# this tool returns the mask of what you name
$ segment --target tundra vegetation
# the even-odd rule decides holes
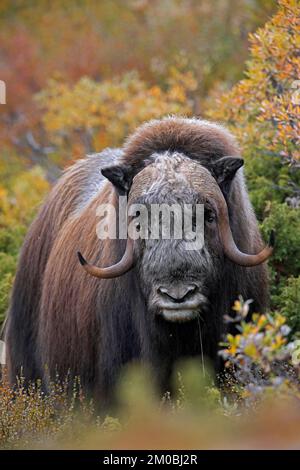
[[[300,8],[298,0],[260,1],[229,1],[147,0],[87,2],[56,0],[49,11],[47,2],[1,2],[0,11],[0,78],[7,83],[7,105],[1,105],[0,202],[0,322],[4,321],[19,251],[25,234],[39,204],[62,169],[86,153],[121,144],[126,136],[145,120],[172,114],[200,117],[224,122],[237,138],[242,148],[249,191],[265,240],[272,229],[276,230],[276,250],[268,264],[271,283],[271,303],[267,314],[256,312],[249,323],[243,322],[251,299],[237,299],[233,306],[239,331],[237,335],[226,337],[220,347],[228,371],[220,378],[221,387],[215,388],[210,377],[191,362],[179,365],[174,377],[177,394],[158,399],[145,372],[134,366],[125,372],[118,387],[120,406],[111,411],[111,416],[98,416],[92,403],[83,393],[79,381],[75,381],[71,398],[67,394],[68,382],[54,379],[46,396],[38,382],[25,391],[22,376],[14,391],[7,384],[4,372],[0,389],[0,447],[148,448],[286,447],[299,446],[300,434],[299,354],[296,341],[300,338],[300,158],[299,152],[300,70]]]

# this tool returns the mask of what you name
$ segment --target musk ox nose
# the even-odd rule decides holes
[[[198,291],[198,287],[194,284],[187,284],[189,285],[167,286],[169,287],[164,286],[160,286],[157,290],[158,294],[165,300],[171,302],[179,304],[191,299]]]

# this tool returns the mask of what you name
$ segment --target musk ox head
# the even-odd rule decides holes
[[[266,246],[259,254],[243,254],[236,246],[231,231],[225,194],[230,190],[230,184],[237,171],[243,165],[243,159],[236,157],[224,157],[217,160],[209,170],[202,165],[179,152],[172,150],[153,154],[147,164],[134,175],[127,165],[122,164],[103,170],[103,174],[111,181],[120,193],[128,192],[128,202],[129,222],[142,236],[135,240],[129,235],[124,256],[117,264],[106,268],[101,268],[88,264],[79,253],[79,259],[86,271],[92,275],[101,278],[112,278],[122,275],[134,267],[138,277],[141,289],[150,312],[163,316],[167,321],[188,321],[204,313],[209,306],[211,297],[217,294],[216,289],[222,276],[224,261],[226,257],[236,264],[249,267],[258,265],[266,260],[272,252],[272,246]],[[193,225],[197,220],[197,206],[202,208],[202,227],[204,231],[204,244],[195,248],[189,244],[190,233],[186,233],[183,219],[176,219],[170,210],[171,236],[164,238],[162,217],[151,218],[151,209],[162,204],[179,207],[185,206],[189,208]],[[182,224],[182,237],[177,239],[174,235],[174,222]],[[154,222],[159,225],[159,236],[152,236]],[[134,207],[145,207],[145,211],[130,211]]]

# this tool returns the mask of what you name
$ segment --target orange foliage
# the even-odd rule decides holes
[[[163,90],[160,86],[150,86],[135,73],[129,73],[118,79],[103,81],[98,83],[87,77],[82,78],[73,86],[69,85],[64,82],[51,80],[47,88],[38,95],[39,104],[44,108],[43,123],[46,131],[51,139],[60,149],[61,154],[65,145],[65,159],[70,159],[70,149],[75,157],[80,154],[109,146],[121,145],[127,135],[143,122],[153,118],[158,118],[168,114],[179,114],[192,115],[192,104],[188,96],[189,92],[194,90],[198,86],[196,81],[191,73],[182,74],[175,69],[170,74],[167,88]]]
[[[300,4],[298,0],[280,0],[278,13],[261,29],[256,33],[250,36],[251,44],[251,57],[248,62],[247,77],[241,81],[228,93],[218,99],[216,108],[208,113],[210,117],[231,123],[239,135],[241,141],[246,143],[256,142],[266,149],[279,154],[292,163],[300,160],[299,144],[300,140],[300,99],[299,95],[300,85],[299,79],[300,75]]]
[[[85,76],[97,82],[107,81],[135,70],[150,89],[157,86],[163,90],[167,88],[171,68],[176,69],[185,76],[189,72],[196,78],[197,87],[189,91],[189,98],[193,103],[193,113],[200,113],[200,101],[216,79],[232,81],[238,76],[247,53],[247,33],[263,22],[274,6],[275,0],[254,0],[250,3],[246,0],[203,1],[193,0],[147,0],[143,1],[127,0],[75,1],[52,0],[49,8],[49,1],[30,2],[1,0],[0,5],[0,78],[7,83],[7,106],[1,108],[0,142],[17,147],[23,159],[29,159],[34,165],[49,143],[41,125],[42,115],[33,98],[34,94],[44,89],[49,79],[59,79],[72,86]],[[182,101],[185,96],[181,88],[172,87],[172,99]],[[32,135],[37,144],[32,154]],[[74,155],[78,156],[81,150],[79,145]],[[56,154],[56,164],[63,164]],[[106,143],[103,135],[100,143]],[[113,117],[117,123],[116,112]]]

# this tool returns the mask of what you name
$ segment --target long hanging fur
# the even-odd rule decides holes
[[[67,171],[52,190],[32,225],[24,242],[12,294],[6,330],[6,338],[9,376],[12,384],[21,371],[28,381],[40,377],[45,378],[45,364],[52,376],[56,371],[63,377],[69,372],[71,376],[80,375],[83,386],[104,400],[109,394],[122,365],[134,359],[146,360],[151,363],[162,385],[167,385],[172,365],[178,357],[199,354],[200,341],[199,330],[189,324],[171,324],[161,321],[155,323],[147,317],[147,310],[139,290],[138,276],[135,269],[119,278],[110,280],[101,280],[90,277],[79,265],[76,252],[81,250],[92,263],[103,266],[111,265],[120,258],[124,250],[124,240],[99,240],[96,235],[95,225],[97,221],[95,213],[98,204],[109,202],[117,205],[117,196],[111,183],[103,180],[100,169],[116,160],[132,167],[135,172],[147,164],[153,153],[166,150],[179,151],[210,169],[211,163],[224,156],[239,156],[240,151],[232,135],[220,126],[195,119],[168,118],[147,123],[128,139],[122,150],[108,150],[79,161]],[[215,297],[210,323],[202,333],[204,353],[215,360],[217,345],[222,329],[222,316],[230,311],[232,304],[240,293],[245,299],[251,298],[255,309],[262,312],[266,307],[268,291],[266,269],[264,265],[253,268],[238,267],[226,259],[222,287]],[[245,185],[241,168],[235,176],[228,201],[231,227],[237,246],[244,252],[256,253],[263,247],[258,227]]]

